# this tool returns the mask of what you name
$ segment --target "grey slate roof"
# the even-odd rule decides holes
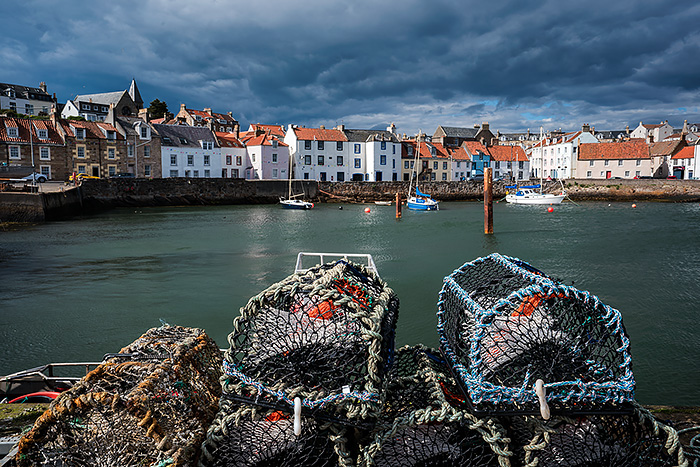
[[[116,116],[115,118],[121,125],[125,130],[127,134],[127,137],[131,137],[135,136],[139,137],[140,135],[136,130],[134,126],[137,123],[142,123],[149,126],[154,127],[138,117],[126,116]]]
[[[474,138],[480,129],[481,128],[472,128],[450,127],[440,125],[439,127],[446,133],[446,137],[457,138]]]
[[[199,141],[210,141],[214,143],[214,147],[219,147],[217,140],[212,132],[207,127],[203,127],[180,125],[153,124],[152,126],[161,137],[163,147],[200,147]],[[184,142],[180,139],[183,138]]]
[[[50,102],[54,101],[53,100],[52,96],[44,91],[40,88],[30,87],[5,83],[0,83],[0,92],[3,93],[9,89],[13,89],[17,97],[26,99],[39,100]]]
[[[387,141],[395,143],[399,143],[399,140],[395,134],[385,130],[367,130],[347,129],[342,130],[349,142],[358,142],[381,141]]]
[[[110,104],[117,104],[121,98],[125,91],[115,91],[115,92],[81,95],[76,96],[72,101],[76,103],[81,102],[89,103],[90,102],[107,106]]]
[[[599,139],[616,140],[627,137],[628,135],[626,130],[595,130],[594,136]]]

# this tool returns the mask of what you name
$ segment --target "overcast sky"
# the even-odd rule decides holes
[[[345,124],[349,128],[382,128],[394,121],[400,132],[412,134],[420,129],[432,135],[437,125],[468,127],[488,121],[492,130],[518,131],[560,128],[573,131],[586,122],[601,130],[617,130],[665,120],[678,128],[686,118],[691,123],[700,122],[700,3],[695,1],[574,1],[344,0],[229,1],[221,0],[1,0],[0,82],[36,86],[43,80],[62,103],[76,95],[127,89],[134,76],[145,102],[162,99],[175,114],[183,102],[190,108],[232,112],[246,130],[248,123],[295,124],[310,126]]]

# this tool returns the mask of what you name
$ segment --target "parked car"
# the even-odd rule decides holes
[[[119,173],[115,175],[115,177],[120,178],[133,178],[136,176],[132,173],[125,172],[123,173]]]
[[[43,174],[39,173],[36,173],[36,172],[21,178],[23,179],[22,180],[30,181],[34,180],[39,183],[47,182],[48,178]]]
[[[101,177],[96,176],[92,176],[84,173],[78,173],[75,177],[78,181],[86,179],[98,179]],[[74,177],[72,174],[69,178],[69,181],[74,181]]]

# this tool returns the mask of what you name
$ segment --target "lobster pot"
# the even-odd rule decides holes
[[[164,326],[150,330],[129,346],[114,354],[70,389],[59,396],[20,441],[15,463],[20,466],[111,465],[164,465],[175,466],[194,465],[198,452],[207,430],[217,412],[220,393],[221,353],[216,344],[200,329]]]
[[[621,314],[591,294],[563,284],[547,276],[521,260],[496,253],[464,265],[445,278],[438,302],[438,331],[442,348],[475,413],[508,414],[537,414],[544,405],[535,390],[537,380],[541,380],[546,394],[543,398],[553,413],[617,413],[630,410],[628,404],[634,400],[634,384],[628,338],[623,327]]]
[[[675,466],[684,464],[684,453],[678,442],[678,436],[675,430],[656,421],[644,407],[636,406],[631,415],[593,415],[568,418],[555,416],[547,422],[538,417],[526,416],[513,416],[503,422],[507,425],[515,456],[522,465],[584,467],[593,465],[614,467],[631,466]]]
[[[250,300],[233,323],[234,330],[229,336],[230,347],[225,354],[223,392],[253,403],[276,404],[282,410],[291,411],[296,398],[300,399],[305,412],[318,412],[334,417],[340,423],[352,424],[373,419],[379,411],[386,373],[392,362],[395,327],[398,314],[398,300],[393,291],[371,270],[344,260],[314,267],[304,273],[293,275],[269,288]]]
[[[344,428],[334,425],[318,423],[314,418],[302,417],[300,434],[295,436],[293,416],[287,412],[259,407],[228,400],[224,397],[221,402],[221,408],[207,435],[200,458],[200,467],[257,466],[270,466],[291,467],[302,466],[319,467],[343,465],[349,464],[340,462],[340,456],[348,453],[345,445]]]
[[[455,393],[456,388],[448,369],[438,352],[421,346],[403,347],[398,351],[387,392],[386,404],[370,438],[372,442],[365,447],[359,465],[394,466],[451,465],[486,466],[499,466],[499,453],[503,459],[507,456],[507,443],[503,438],[503,429],[492,419],[479,419],[461,409],[462,401]]]

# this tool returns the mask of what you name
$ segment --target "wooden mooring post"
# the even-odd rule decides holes
[[[489,167],[484,170],[484,219],[484,234],[493,234],[493,212],[492,173],[492,168]]]
[[[401,194],[397,191],[395,200],[396,208],[396,218],[399,219],[402,217],[402,198]]]

